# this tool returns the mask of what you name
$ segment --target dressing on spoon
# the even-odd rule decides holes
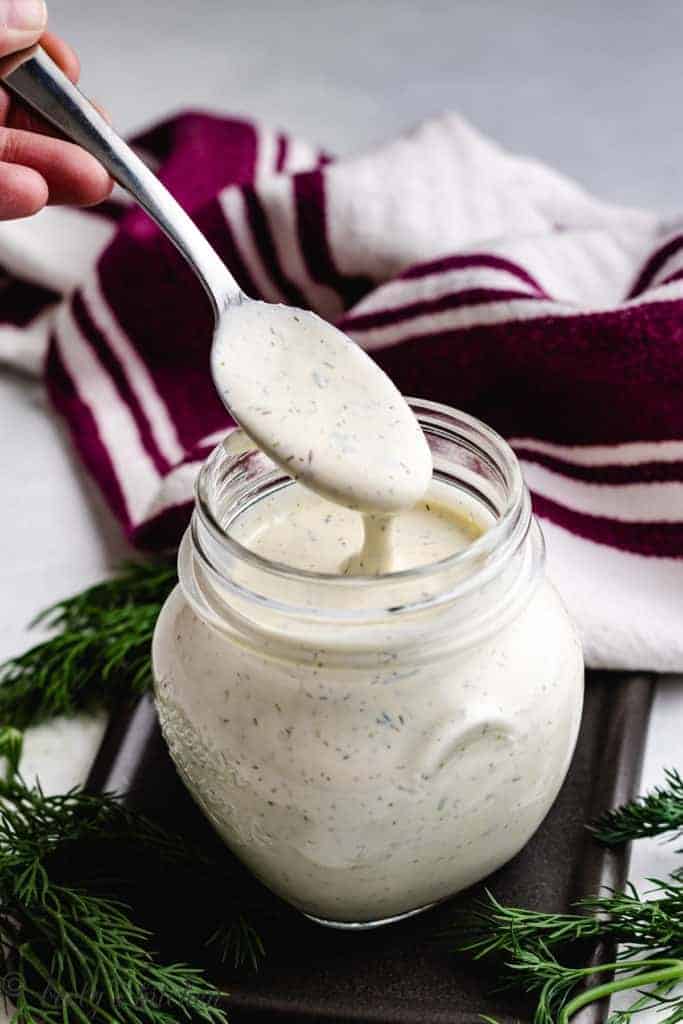
[[[310,312],[257,301],[234,306],[223,320],[212,351],[213,376],[222,399],[256,445],[295,479],[330,501],[365,513],[387,514],[411,507],[424,495],[432,475],[431,453],[415,416],[394,384],[367,354],[340,331]]]
[[[414,506],[426,492],[432,476],[431,452],[415,416],[394,384],[369,356],[340,331],[310,312],[255,301],[234,306],[222,323],[212,350],[212,373],[221,398],[256,445],[302,485],[334,503],[363,513],[365,538],[361,552],[347,562],[343,572],[354,575],[376,575],[391,569],[391,516]]]

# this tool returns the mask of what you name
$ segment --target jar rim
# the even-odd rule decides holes
[[[468,432],[470,450],[484,457],[500,478],[504,488],[505,499],[492,525],[475,540],[464,548],[438,561],[377,576],[346,576],[301,569],[268,559],[247,548],[232,536],[219,520],[212,506],[212,473],[230,453],[224,442],[217,446],[201,468],[195,486],[196,507],[193,519],[193,539],[198,543],[197,524],[206,532],[222,553],[263,573],[303,584],[310,583],[340,590],[347,588],[380,589],[389,585],[425,580],[438,574],[466,569],[469,564],[477,568],[470,574],[465,573],[456,588],[449,591],[450,599],[480,583],[483,570],[494,560],[497,565],[523,543],[531,522],[530,501],[517,458],[509,445],[497,432],[474,416],[430,400],[407,398],[408,402],[423,427],[446,436],[460,428]],[[259,450],[252,446],[232,456],[233,465]],[[207,559],[215,572],[219,572],[211,560]],[[236,436],[233,431],[226,440]]]

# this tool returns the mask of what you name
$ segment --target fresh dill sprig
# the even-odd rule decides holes
[[[141,856],[202,878],[226,894],[219,910],[223,922],[210,941],[225,962],[257,968],[264,954],[263,944],[240,904],[241,892],[228,876],[226,866],[124,806],[114,794],[91,794],[79,788],[63,795],[46,795],[38,785],[28,786],[18,774],[24,728],[60,714],[70,714],[92,707],[112,707],[135,700],[151,686],[151,637],[160,608],[178,579],[173,562],[126,564],[116,576],[52,607],[34,620],[55,635],[0,667],[0,788],[0,983],[7,1002],[13,1004],[12,1024],[173,1024],[191,1019],[212,1024],[226,1021],[219,1004],[221,994],[192,966],[161,963],[151,949],[151,933],[134,921],[126,904],[112,895],[135,886],[117,861],[113,872],[98,861],[74,869],[71,860],[89,849],[131,850],[136,861]]]
[[[127,843],[171,863],[190,865],[225,886],[225,870],[163,828],[125,808],[113,794],[91,794],[79,789],[61,796],[46,796],[39,787],[29,788],[16,776],[21,753],[22,729],[55,716],[95,707],[112,707],[133,701],[152,685],[151,638],[162,604],[178,580],[174,560],[125,564],[112,579],[96,585],[47,609],[31,623],[54,631],[55,635],[0,667],[0,722],[0,757],[6,766],[6,781],[0,784],[0,872],[11,869],[38,889],[47,883],[45,859],[66,845],[108,840]],[[264,954],[262,942],[239,903],[239,892],[220,909],[224,920],[210,942],[223,961],[256,969]],[[126,886],[128,879],[108,879],[106,894]],[[29,889],[19,894],[30,899],[37,895]]]
[[[47,883],[46,861],[61,848],[71,843],[106,840],[110,842],[133,842],[165,862],[206,866],[211,861],[181,838],[170,833],[152,821],[127,808],[112,794],[92,794],[78,787],[63,795],[45,795],[38,783],[30,787],[17,775],[0,784],[0,877],[7,871],[16,875],[17,893],[30,901],[40,895],[41,886]]]
[[[16,776],[0,784],[0,936],[2,988],[14,1006],[14,1024],[164,1024],[190,1019],[215,1024],[226,1020],[218,1004],[221,994],[197,970],[183,964],[161,964],[150,947],[151,933],[134,922],[128,907],[109,893],[126,887],[126,878],[98,877],[97,864],[74,884],[68,870],[72,852],[87,843],[126,844],[136,853],[149,855],[154,862],[180,866],[227,882],[225,868],[177,837],[120,804],[112,795],[94,795],[77,788],[66,795],[50,796]],[[242,911],[227,899],[221,910],[228,918],[222,938],[224,956],[239,965],[246,961],[256,968],[263,953],[262,942]]]
[[[238,914],[231,922],[222,924],[208,939],[206,945],[216,948],[221,963],[231,962],[233,967],[237,969],[248,967],[255,972],[259,969],[261,962],[265,956],[265,948],[261,937],[244,914]]]
[[[55,862],[57,854],[91,843],[118,844],[152,856],[154,861],[186,869],[212,880],[214,889],[223,890],[229,881],[227,864],[126,806],[113,794],[92,794],[78,787],[64,795],[45,795],[38,783],[30,787],[18,775],[0,784],[0,879],[5,872],[12,874],[18,896],[30,901],[39,897],[50,881],[50,864]],[[232,959],[237,967],[248,961],[256,968],[264,953],[263,944],[249,922],[235,892],[231,900],[228,890],[220,907],[223,924],[210,941],[220,947],[222,960]],[[127,881],[121,878],[101,877],[91,870],[88,875],[96,888]]]
[[[468,918],[445,935],[456,944],[457,951],[478,959],[494,956],[501,962],[506,982],[536,996],[534,1024],[568,1024],[571,1018],[587,1005],[628,989],[637,992],[635,1000],[625,1009],[612,1013],[609,1024],[630,1024],[636,1013],[655,1008],[663,1013],[661,1024],[673,1024],[683,1021],[683,893],[679,871],[666,880],[651,880],[654,888],[642,896],[629,884],[622,893],[609,893],[578,901],[575,913],[549,913],[502,905],[491,893],[474,905]],[[666,785],[604,816],[591,827],[596,837],[612,846],[645,836],[680,833],[683,823],[683,781],[678,771],[666,772]],[[621,945],[614,963],[577,967],[567,960],[573,950],[591,948],[604,941]]]
[[[4,760],[6,769],[5,772],[5,779],[8,780],[12,779],[18,771],[23,747],[23,735],[21,731],[11,726],[0,726],[0,759]]]
[[[666,785],[656,787],[648,794],[612,811],[607,812],[594,823],[592,830],[599,841],[611,846],[620,845],[631,840],[662,835],[672,832],[675,838],[683,832],[683,778],[677,770],[669,769],[665,771]]]
[[[177,581],[175,564],[170,562],[127,563],[113,579],[96,585],[75,596],[62,601],[40,614],[33,624],[55,631],[55,635],[0,666],[0,723],[22,729],[62,714],[70,715],[96,706],[109,708],[133,701],[151,686],[150,644],[155,623],[163,603]]]
[[[551,950],[586,940],[598,941],[611,938],[628,947],[629,956],[659,950],[669,957],[683,958],[683,887],[668,881],[658,881],[654,890],[641,897],[632,885],[628,885],[624,892],[582,899],[575,906],[584,913],[549,913],[502,905],[488,892],[486,900],[474,905],[465,923],[466,938],[459,943],[459,949],[478,959],[494,953],[514,956],[520,949]]]
[[[591,914],[552,914],[501,905],[489,892],[486,901],[476,905],[470,918],[457,926],[457,950],[478,960],[495,954],[502,961],[506,982],[538,996],[533,1024],[565,1024],[583,1006],[623,990],[634,989],[639,993],[638,1001],[622,1013],[621,1024],[631,1015],[654,1004],[671,1006],[673,1014],[665,1019],[668,1024],[683,1018],[683,998],[668,999],[668,994],[676,984],[683,982],[683,894],[678,886],[662,882],[652,899],[641,899],[633,888],[626,893],[582,900],[577,906]],[[624,943],[616,962],[579,968],[567,964],[559,958],[573,944],[590,940],[594,945],[605,938]],[[582,992],[579,988],[602,973],[617,975]],[[640,995],[643,986],[654,986],[647,996]]]
[[[0,915],[0,935],[8,950],[4,957],[12,979],[5,987],[14,1005],[13,1024],[135,1024],[170,1024],[189,1019],[215,1024],[224,1024],[226,1017],[218,1005],[220,993],[195,969],[182,964],[160,965],[149,948],[150,933],[134,924],[124,904],[69,887],[49,884],[39,901],[28,903],[15,897],[10,888],[3,891],[3,906]]]
[[[620,991],[637,990],[640,994],[645,986],[653,986],[648,998],[648,1006],[654,1001],[663,999],[672,988],[683,980],[683,961],[664,958],[650,958],[627,962],[621,959],[611,963],[578,968],[563,965],[547,950],[536,951],[519,949],[514,963],[509,965],[510,970],[519,973],[521,986],[526,992],[538,994],[533,1024],[568,1024],[572,1017],[587,1005],[610,997]],[[661,1024],[671,1024],[681,1018],[677,1015],[683,1010],[678,1000],[670,1000],[674,1012]],[[581,991],[586,982],[594,982],[601,973],[609,975],[606,982],[593,984]],[[642,994],[638,1000],[640,1011],[646,1007]],[[633,1004],[626,1013],[637,1012]]]

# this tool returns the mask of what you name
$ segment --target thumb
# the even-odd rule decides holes
[[[44,0],[0,0],[0,58],[31,46],[39,40],[46,26],[47,20],[47,11]]]

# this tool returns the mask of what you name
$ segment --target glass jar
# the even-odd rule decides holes
[[[268,887],[313,919],[341,927],[370,927],[417,912],[480,880],[516,854],[544,819],[567,772],[579,728],[583,690],[583,665],[579,642],[556,592],[543,576],[544,546],[514,454],[500,436],[470,416],[427,401],[410,402],[432,449],[436,481],[474,499],[489,514],[492,526],[464,550],[435,564],[374,578],[316,574],[268,561],[242,546],[230,533],[237,520],[262,499],[273,500],[294,482],[236,431],[208,458],[198,477],[195,510],[179,554],[179,584],[162,610],[154,637],[153,656],[158,714],[172,757],[190,792],[228,845]]]

